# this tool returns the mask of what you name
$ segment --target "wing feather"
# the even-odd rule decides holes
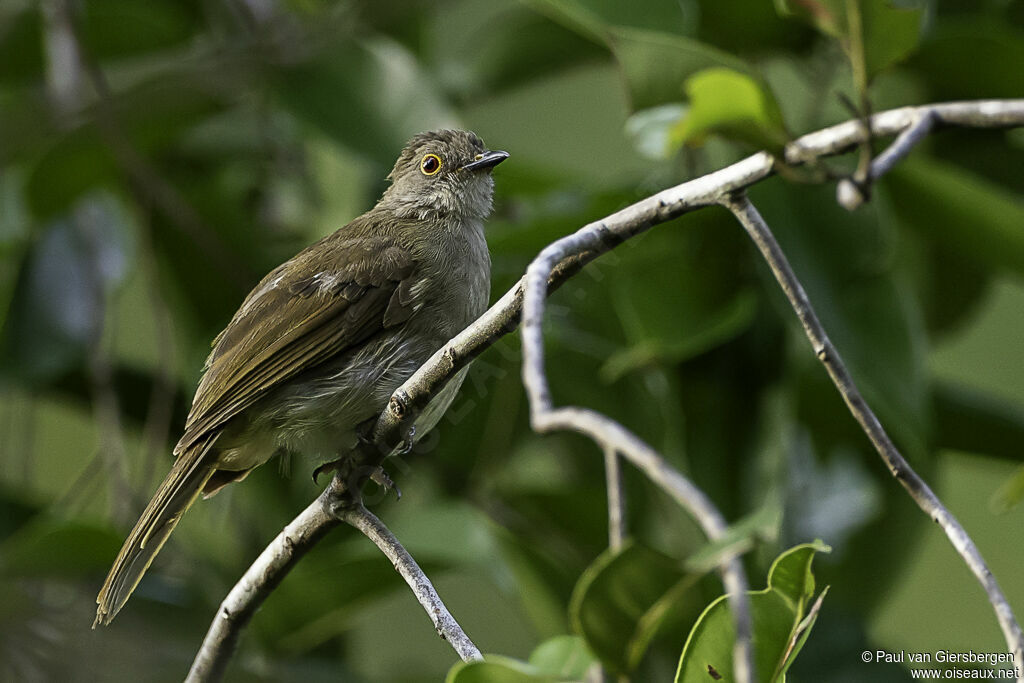
[[[288,379],[358,345],[380,331],[408,319],[408,314],[394,315],[397,310],[407,311],[409,304],[398,301],[405,298],[416,266],[408,252],[377,239],[350,241],[335,245],[318,244],[271,272],[251,293],[225,330],[217,338],[176,453],[187,453],[194,442],[213,432]]]

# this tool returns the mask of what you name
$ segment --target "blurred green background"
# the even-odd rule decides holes
[[[165,473],[210,342],[264,272],[373,205],[398,150],[416,132],[444,126],[468,127],[513,157],[496,171],[496,212],[487,228],[494,264],[492,300],[514,283],[544,244],[644,196],[740,159],[754,148],[853,117],[841,98],[862,101],[841,40],[763,0],[534,0],[386,1],[248,0],[3,0],[0,11],[0,680],[180,681],[221,599],[266,543],[319,492],[304,460],[265,468],[189,513],[113,626],[90,632],[95,594],[127,530]],[[660,226],[597,261],[553,296],[547,319],[549,370],[555,401],[600,409],[639,434],[706,490],[731,521],[760,510],[768,521],[746,563],[755,589],[779,549],[819,537],[835,549],[816,563],[819,585],[832,585],[818,624],[789,679],[796,681],[906,680],[901,666],[861,663],[862,649],[1003,652],[1004,643],[982,591],[944,539],[889,477],[839,399],[741,229],[724,211],[708,209]],[[903,451],[969,529],[1019,614],[1024,608],[1021,492],[1024,481],[1024,130],[938,132],[875,188],[871,204],[851,215],[835,206],[833,187],[773,177],[752,192],[865,394]],[[571,631],[568,602],[579,576],[607,546],[601,453],[581,437],[532,435],[519,376],[519,340],[513,334],[482,355],[436,433],[389,467],[404,496],[369,501],[431,575],[450,608],[482,650],[524,658],[546,638]],[[228,681],[437,681],[456,660],[386,561],[363,537],[338,529],[305,558],[255,617],[228,672]],[[951,99],[1024,96],[1024,2],[1017,0],[921,2],[904,11],[865,1],[869,100],[874,110]],[[633,471],[627,471],[631,533],[674,559],[701,548],[701,534],[676,506]],[[662,628],[632,680],[670,680],[692,616]],[[754,101],[692,78],[711,66],[743,75]],[[711,581],[701,585],[698,609],[722,591]],[[832,167],[852,170],[853,155]]]

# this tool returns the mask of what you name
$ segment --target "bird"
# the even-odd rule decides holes
[[[459,130],[440,130],[414,135],[401,152],[387,179],[391,181],[374,207],[271,271],[256,285],[212,345],[171,468],[126,539],[98,595],[94,627],[109,624],[125,604],[184,513],[200,495],[208,498],[276,455],[294,453],[338,466],[366,435],[394,391],[437,350],[485,311],[490,296],[490,257],[483,226],[492,209],[494,183],[490,172],[510,154],[489,150],[475,133]],[[417,439],[432,428],[449,406],[466,374],[463,368],[428,405],[413,425]]]

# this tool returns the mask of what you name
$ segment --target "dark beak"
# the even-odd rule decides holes
[[[476,156],[475,160],[461,167],[461,170],[488,170],[499,164],[510,156],[508,152],[497,150],[499,151],[488,151]]]

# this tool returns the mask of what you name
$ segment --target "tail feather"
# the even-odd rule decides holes
[[[124,605],[164,544],[183,514],[193,503],[216,470],[213,466],[203,462],[205,453],[212,444],[212,440],[200,446],[199,452],[181,454],[135,525],[122,547],[97,598],[98,609],[93,626],[109,624]]]

